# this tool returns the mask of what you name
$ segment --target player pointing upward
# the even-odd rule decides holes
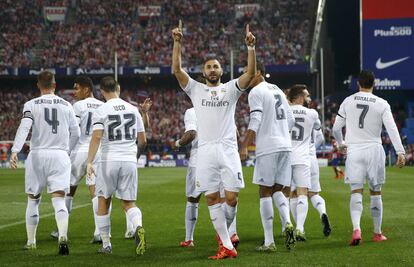
[[[189,96],[193,104],[197,119],[198,135],[199,141],[198,156],[196,166],[196,190],[205,194],[209,208],[210,216],[215,229],[223,244],[216,255],[209,258],[216,259],[223,259],[229,257],[236,257],[237,253],[230,240],[228,228],[235,216],[239,189],[244,188],[244,183],[240,159],[238,154],[236,134],[236,127],[234,118],[237,100],[248,86],[256,73],[255,38],[249,29],[249,25],[246,25],[246,36],[245,40],[248,50],[248,61],[247,72],[238,78],[222,84],[221,79],[223,71],[217,59],[209,59],[204,62],[203,69],[203,75],[206,80],[206,84],[200,83],[192,79],[181,67],[181,48],[183,37],[181,20],[178,27],[172,30],[172,36],[174,40],[172,63],[172,70],[182,88]],[[220,183],[225,188],[225,202],[220,204]],[[222,205],[225,207],[223,212]]]

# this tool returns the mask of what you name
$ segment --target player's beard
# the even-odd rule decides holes
[[[210,78],[205,76],[205,78],[210,84],[217,85],[219,82],[220,81],[220,77],[218,76],[215,77],[217,78]]]

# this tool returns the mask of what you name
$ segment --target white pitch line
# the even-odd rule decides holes
[[[22,224],[25,224],[26,220],[21,220],[16,222],[0,226],[0,230],[10,227]],[[73,210],[89,206],[92,204],[90,203],[86,203],[88,204],[84,204],[77,206],[73,207],[72,210]],[[55,215],[54,211],[53,213],[48,213],[40,216],[41,219],[44,218],[50,217],[54,215]]]

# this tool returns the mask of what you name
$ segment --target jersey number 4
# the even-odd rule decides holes
[[[129,114],[123,114],[123,119],[127,121],[124,124],[124,134],[123,134],[121,129],[115,129],[122,124],[122,120],[120,115],[108,115],[108,118],[111,123],[109,123],[108,128],[108,137],[109,141],[117,141],[122,140],[123,136],[125,140],[132,140],[136,139],[136,130],[134,129],[132,130],[132,134],[130,128],[135,125],[136,121],[136,119],[135,114],[131,113]]]
[[[57,109],[55,108],[50,108],[52,109],[46,108],[44,110],[44,116],[45,120],[52,128],[52,134],[57,134],[57,133],[59,122],[57,118]],[[50,114],[51,112],[51,116]]]

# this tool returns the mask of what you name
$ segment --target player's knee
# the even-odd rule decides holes
[[[130,201],[122,200],[121,202],[122,208],[123,208],[125,212],[129,210],[131,208],[135,207],[135,203],[134,201]]]
[[[199,203],[200,197],[200,196],[196,198],[192,197],[187,197],[187,201],[193,203]]]
[[[271,197],[273,192],[272,187],[260,186],[259,187],[259,194],[260,198],[269,197]]]

